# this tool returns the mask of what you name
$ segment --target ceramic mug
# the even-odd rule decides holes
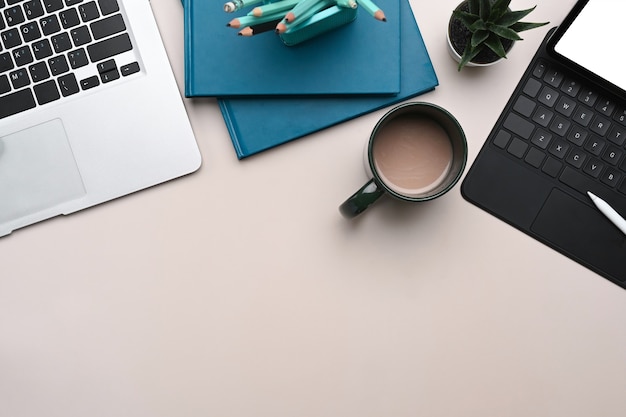
[[[403,201],[418,202],[432,200],[448,192],[460,179],[466,165],[468,152],[466,138],[462,127],[453,115],[446,110],[436,105],[422,102],[409,102],[393,108],[380,119],[373,130],[366,148],[367,165],[371,171],[372,178],[340,206],[340,212],[347,218],[356,217],[385,193]]]

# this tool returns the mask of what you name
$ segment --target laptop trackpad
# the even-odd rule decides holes
[[[85,189],[62,123],[59,118],[0,138],[0,224],[33,214],[85,195]]]
[[[563,192],[555,189],[550,195],[531,228],[536,233],[591,268],[604,275],[609,274],[626,283],[626,267],[624,263],[626,256],[626,237],[595,208],[585,204]],[[598,267],[600,271],[593,267],[592,263]]]

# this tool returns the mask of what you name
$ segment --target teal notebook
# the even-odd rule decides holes
[[[377,0],[377,4],[385,13],[388,22],[377,21],[360,6],[357,10],[357,17],[353,22],[295,46],[286,46],[276,34],[272,31],[249,37],[238,36],[238,30],[226,26],[231,19],[246,15],[254,6],[247,7],[233,13],[223,12],[224,0],[183,0],[185,11],[185,96],[190,97],[206,96],[211,97],[255,96],[376,94],[381,95],[394,95],[400,91],[400,25],[399,0]]]
[[[400,0],[401,21],[401,89],[398,95],[391,97],[372,96],[368,97],[341,97],[253,98],[227,98],[217,99],[237,154],[240,159],[260,152],[339,123],[410,98],[435,88],[439,83],[408,0]]]

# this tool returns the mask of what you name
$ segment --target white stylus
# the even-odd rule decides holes
[[[606,202],[599,197],[588,191],[587,193],[593,202],[602,214],[603,214],[616,226],[626,235],[626,220]]]

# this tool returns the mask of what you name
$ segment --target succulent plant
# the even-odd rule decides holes
[[[461,58],[458,69],[460,70],[487,48],[501,58],[506,58],[506,49],[502,43],[511,45],[514,41],[523,40],[517,33],[546,25],[549,22],[539,23],[521,22],[521,20],[534,10],[536,6],[526,10],[512,11],[509,7],[511,0],[466,0],[466,6],[457,8],[453,12],[452,18],[462,23],[468,36],[472,37],[465,41],[466,45]]]

